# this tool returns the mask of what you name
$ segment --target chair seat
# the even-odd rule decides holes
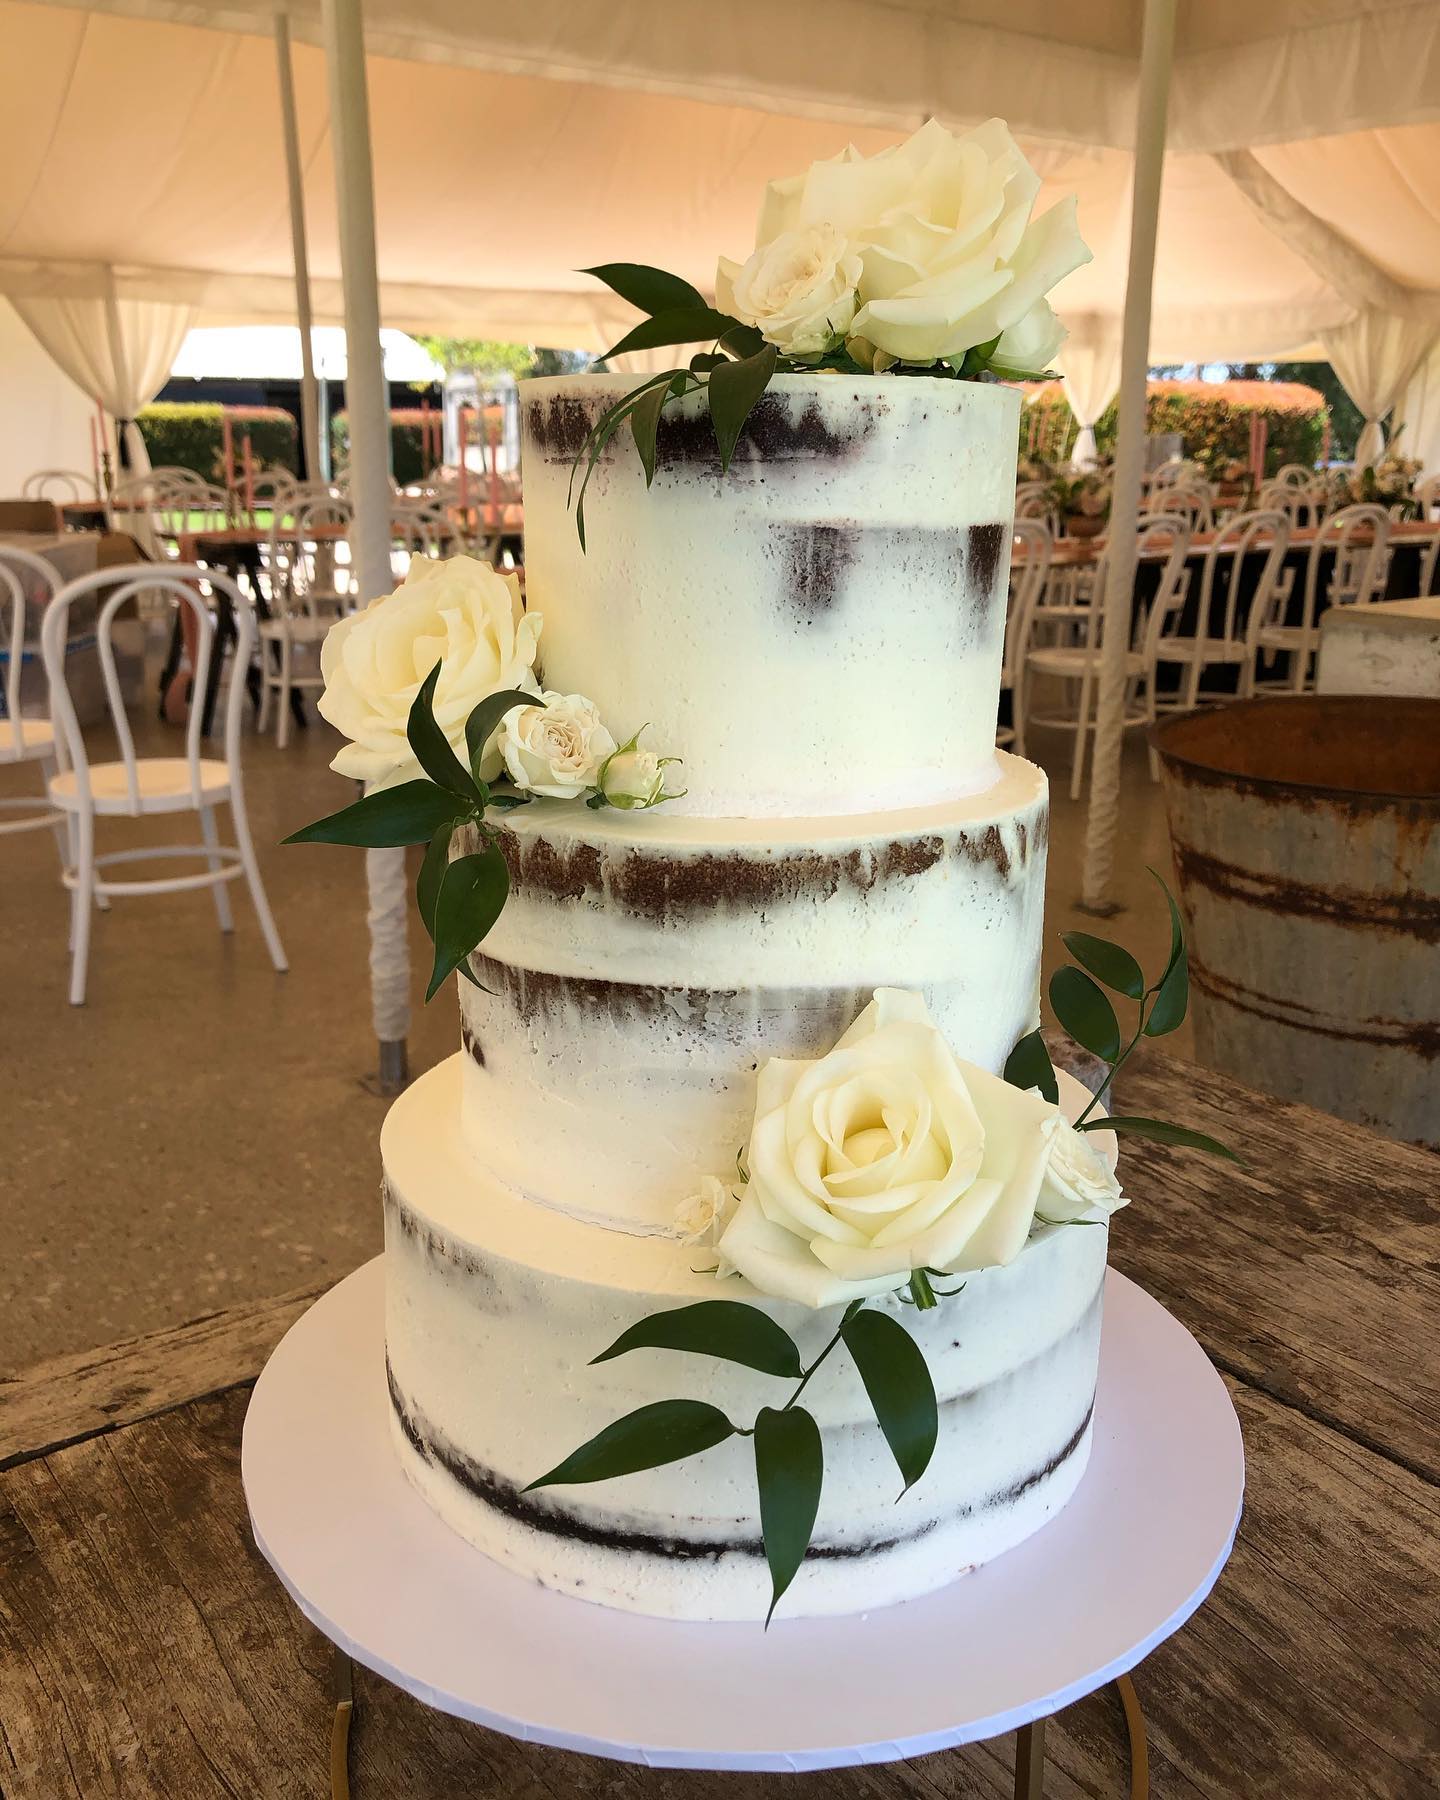
[[[1101,663],[1101,653],[1081,646],[1032,647],[1026,658],[1028,666],[1043,673],[1077,679],[1083,677],[1088,669],[1098,676]],[[1125,658],[1126,677],[1142,675],[1145,671],[1145,659],[1136,652],[1127,652]]]
[[[48,719],[23,718],[19,720],[21,742],[17,749],[14,737],[14,726],[9,720],[0,720],[0,764],[11,764],[47,758],[53,755],[55,740],[52,724]]]
[[[194,810],[189,765],[185,757],[138,759],[136,769],[141,813],[154,814]],[[98,815],[125,815],[131,812],[124,762],[117,761],[90,766],[90,785],[94,809]],[[202,804],[210,806],[228,798],[230,785],[227,763],[202,758],[198,764]],[[47,786],[52,803],[70,812],[82,809],[74,770],[56,775]]]
[[[1161,638],[1156,659],[1161,662],[1242,663],[1247,660],[1249,650],[1246,642],[1219,637],[1198,637],[1179,636]]]
[[[297,618],[280,618],[261,621],[259,627],[259,636],[266,641],[280,641],[287,637],[293,642],[310,643],[323,641],[334,621],[301,617]]]

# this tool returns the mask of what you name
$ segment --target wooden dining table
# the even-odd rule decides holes
[[[1223,1376],[1242,1422],[1247,1458],[1246,1504],[1234,1552],[1208,1602],[1132,1673],[1149,1739],[1140,1760],[1156,1800],[1431,1800],[1440,1789],[1440,1272],[1440,1159],[1154,1052],[1122,1078],[1122,1110],[1181,1119],[1244,1150],[1243,1168],[1159,1144],[1128,1140],[1122,1169],[1133,1204],[1114,1220],[1111,1258],[1194,1331]],[[289,1601],[251,1539],[240,1480],[239,1442],[251,1385],[274,1344],[321,1290],[312,1288],[224,1309],[137,1339],[58,1359],[0,1382],[0,1787],[8,1800],[167,1795],[175,1800],[264,1800],[344,1792],[332,1782],[332,1652]],[[1016,1739],[999,1739],[891,1766],[789,1776],[684,1773],[608,1763],[506,1738],[439,1713],[357,1666],[347,1772],[355,1800],[776,1800],[781,1793],[823,1800],[1067,1800],[1138,1793],[1116,1692],[1102,1689],[1048,1721],[1045,1765],[1016,1768]]]

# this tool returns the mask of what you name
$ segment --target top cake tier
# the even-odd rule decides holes
[[[590,696],[619,740],[645,725],[647,746],[685,759],[673,812],[731,818],[837,815],[941,803],[986,787],[995,778],[994,743],[1009,567],[1020,395],[1005,386],[951,379],[780,375],[754,410],[725,475],[700,396],[667,406],[659,428],[656,478],[649,493],[629,426],[611,438],[586,495],[587,552],[581,549],[569,500],[572,465],[597,417],[637,384],[634,376],[579,376],[521,383],[528,606],[544,618],[540,655],[548,688]]]

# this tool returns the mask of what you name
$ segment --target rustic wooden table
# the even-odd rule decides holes
[[[1246,1146],[1247,1170],[1131,1140],[1126,1181],[1137,1200],[1116,1224],[1113,1259],[1193,1329],[1225,1376],[1240,1414],[1249,1458],[1246,1509],[1234,1555],[1207,1605],[1134,1673],[1147,1724],[1153,1795],[1333,1800],[1434,1796],[1440,1789],[1440,1405],[1438,1370],[1440,1160],[1156,1054],[1126,1082],[1125,1110],[1178,1118]],[[250,1385],[279,1336],[315,1296],[309,1290],[44,1366],[0,1385],[0,1792],[8,1799],[321,1796],[330,1791],[331,1661],[328,1646],[301,1620],[251,1543],[239,1476],[240,1436]],[[356,1800],[445,1800],[474,1794],[521,1800],[733,1800],[793,1793],[835,1800],[1002,1800],[1014,1791],[1015,1739],[1003,1739],[891,1767],[787,1777],[653,1772],[518,1743],[434,1712],[358,1668],[350,1776]],[[1123,1795],[1129,1782],[1121,1705],[1108,1688],[1048,1722],[1047,1800]]]

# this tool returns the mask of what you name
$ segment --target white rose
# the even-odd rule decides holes
[[[517,707],[506,715],[496,743],[506,770],[517,788],[546,797],[573,800],[595,786],[601,766],[617,748],[593,703],[580,694],[542,693],[543,706]]]
[[[1040,181],[1001,120],[992,120],[958,137],[932,119],[903,144],[866,158],[852,147],[834,159],[814,164],[805,175],[770,185],[761,213],[756,243],[761,246],[822,221],[861,250],[860,300],[850,331],[889,357],[921,365],[958,356],[1017,327],[1063,276],[1092,259],[1077,230],[1073,196],[1031,220]]]
[[[624,810],[645,809],[680,795],[667,791],[664,769],[680,759],[660,756],[648,749],[638,748],[638,734],[612,754],[601,767],[597,784],[600,792],[611,806]]]
[[[1042,1190],[1062,1177],[1052,1173],[1060,1109],[953,1055],[917,993],[881,988],[834,1049],[814,1062],[773,1059],[760,1070],[755,1120],[748,1152],[749,1183],[718,1252],[762,1292],[820,1308],[894,1290],[918,1267],[951,1273],[1011,1262],[1026,1244]]]
[[[1048,1157],[1036,1210],[1041,1219],[1052,1223],[1069,1222],[1097,1211],[1108,1217],[1127,1203],[1112,1163],[1102,1152],[1097,1136],[1113,1147],[1113,1133],[1080,1133],[1056,1112],[1043,1127],[1048,1147]]]
[[[405,738],[409,710],[422,683],[438,660],[441,665],[433,702],[434,715],[462,762],[468,762],[464,723],[477,703],[491,693],[510,688],[538,692],[533,671],[542,618],[523,613],[517,580],[472,557],[458,556],[444,561],[415,557],[402,587],[333,625],[322,644],[321,670],[326,685],[318,706],[321,715],[349,740],[330,764],[336,772],[366,782],[374,790],[412,779],[421,773]],[[482,773],[490,780],[502,765],[492,737]]]
[[[1013,371],[1022,375],[1038,374],[1046,372],[1069,333],[1048,302],[1042,298],[1022,318],[1004,331],[990,359],[991,366],[1000,371]]]
[[[822,221],[781,233],[768,243],[761,244],[743,266],[721,257],[717,273],[717,303],[720,309],[761,330],[765,338],[787,354],[798,356],[823,354],[848,332],[856,310],[856,291],[861,275],[861,255],[828,223]]]
[[[737,1195],[715,1176],[702,1177],[699,1189],[685,1200],[677,1210],[675,1221],[676,1234],[683,1244],[697,1248],[701,1253],[701,1265],[722,1277],[734,1273],[733,1265],[719,1254],[717,1247],[738,1206]]]

